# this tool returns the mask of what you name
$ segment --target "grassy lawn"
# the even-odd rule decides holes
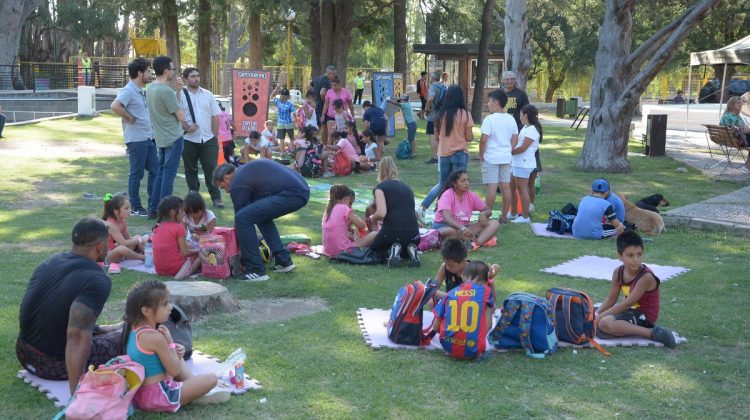
[[[264,385],[264,390],[233,398],[228,404],[214,407],[196,406],[180,410],[176,417],[192,418],[299,417],[392,417],[465,416],[469,418],[503,417],[672,417],[677,418],[746,417],[750,368],[747,356],[750,323],[741,308],[747,308],[749,240],[732,234],[672,228],[646,245],[645,262],[689,267],[690,271],[663,284],[660,323],[685,335],[690,341],[674,350],[650,348],[615,348],[607,359],[595,350],[573,352],[565,349],[541,361],[517,353],[493,354],[478,362],[457,362],[438,352],[369,349],[364,343],[355,314],[356,308],[389,308],[399,285],[433,275],[440,263],[438,252],[425,253],[421,269],[346,266],[297,257],[298,270],[288,274],[271,274],[271,281],[261,284],[230,281],[226,285],[237,299],[318,297],[326,302],[328,310],[291,320],[251,325],[232,315],[215,315],[194,325],[195,348],[223,359],[237,347],[247,349],[249,360],[245,370]],[[50,418],[56,411],[51,402],[14,376],[19,367],[14,351],[20,301],[33,268],[52,253],[69,249],[71,225],[82,216],[101,215],[101,202],[81,199],[83,192],[103,193],[126,190],[128,163],[122,147],[122,156],[101,158],[48,159],[4,159],[0,171],[0,235],[3,239],[0,275],[5,285],[0,300],[0,402],[4,418]],[[615,256],[614,241],[568,241],[535,237],[526,224],[501,226],[498,247],[479,250],[470,257],[500,264],[503,273],[496,283],[499,300],[514,290],[542,295],[551,286],[564,286],[586,291],[597,301],[605,299],[609,282],[560,277],[538,271],[582,255]],[[681,164],[668,158],[632,157],[632,174],[607,176],[614,191],[638,198],[660,191],[676,207],[735,190],[742,185],[708,180],[695,171],[680,175],[673,170]],[[533,220],[544,221],[548,210],[579,201],[599,174],[573,171],[584,132],[545,126],[542,184]],[[33,139],[72,142],[83,137],[110,144],[122,142],[119,120],[107,115],[91,120],[57,121],[5,130],[10,143]],[[423,122],[418,132],[418,160],[398,162],[403,179],[422,197],[437,180],[437,167],[425,165],[429,150]],[[304,233],[320,243],[320,219],[325,206],[311,203],[302,210],[279,221],[281,234]],[[129,288],[145,275],[127,271],[114,277],[109,306],[121,305]],[[339,181],[361,187],[374,187],[374,174],[356,174]],[[130,233],[143,233],[152,226],[145,218],[130,218]],[[482,196],[478,161],[470,161],[470,174]],[[221,226],[233,224],[231,208],[216,212]],[[187,193],[183,178],[176,178],[175,194]],[[106,321],[118,321],[114,311],[107,311]]]

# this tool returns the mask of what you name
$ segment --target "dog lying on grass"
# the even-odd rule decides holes
[[[671,204],[660,194],[654,194],[637,201],[635,204],[637,207],[654,212],[659,213],[658,206],[668,206]]]
[[[666,230],[663,219],[658,213],[640,208],[631,202],[624,196],[620,196],[625,207],[625,217],[627,222],[635,225],[637,229],[642,231],[647,234],[652,235],[657,235]]]

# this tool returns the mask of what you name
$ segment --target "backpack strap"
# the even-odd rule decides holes
[[[187,88],[183,88],[183,92],[185,96],[187,102],[190,115],[194,124],[197,124],[191,99]]]

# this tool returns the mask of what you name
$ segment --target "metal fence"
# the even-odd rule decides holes
[[[38,91],[62,89],[74,89],[80,86],[93,86],[101,88],[121,88],[129,81],[126,65],[102,65],[94,64],[91,69],[84,69],[75,64],[55,63],[21,62],[20,64],[0,66],[0,90],[27,90]]]

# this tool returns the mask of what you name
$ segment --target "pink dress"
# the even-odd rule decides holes
[[[152,235],[153,255],[155,271],[158,275],[172,276],[176,275],[184,263],[187,258],[180,254],[180,251],[178,239],[185,236],[185,227],[181,223],[173,222],[162,222],[156,226]]]
[[[352,97],[350,92],[345,88],[342,87],[337,95],[334,89],[329,89],[326,93],[326,98],[328,102],[327,116],[331,118],[335,118],[335,113],[333,105],[334,100],[339,99],[343,101],[344,105],[344,109],[349,109],[349,105],[352,101]]]
[[[445,219],[442,214],[442,210],[450,210],[453,218],[462,226],[466,226],[470,224],[470,219],[473,211],[481,211],[486,208],[486,204],[476,193],[469,191],[464,194],[461,200],[458,199],[453,188],[450,188],[443,193],[438,202],[437,211],[434,220],[437,223],[444,223]]]
[[[128,232],[127,228],[127,224],[125,220],[119,222],[113,218],[106,218],[106,222],[114,225],[119,227],[120,232],[123,237],[127,237]],[[115,241],[111,235],[109,235],[108,242],[108,250],[112,251],[111,250],[118,246],[118,245]]]
[[[351,162],[358,162],[358,156],[355,150],[352,146],[350,142],[345,138],[341,138],[337,144],[338,147],[340,147],[340,152],[343,152],[346,156]]]
[[[356,246],[353,241],[349,240],[348,231],[349,224],[348,217],[352,210],[349,206],[342,204],[337,204],[332,208],[330,217],[326,220],[325,214],[322,221],[323,245],[324,253],[329,257],[336,257],[340,252],[345,251]]]

